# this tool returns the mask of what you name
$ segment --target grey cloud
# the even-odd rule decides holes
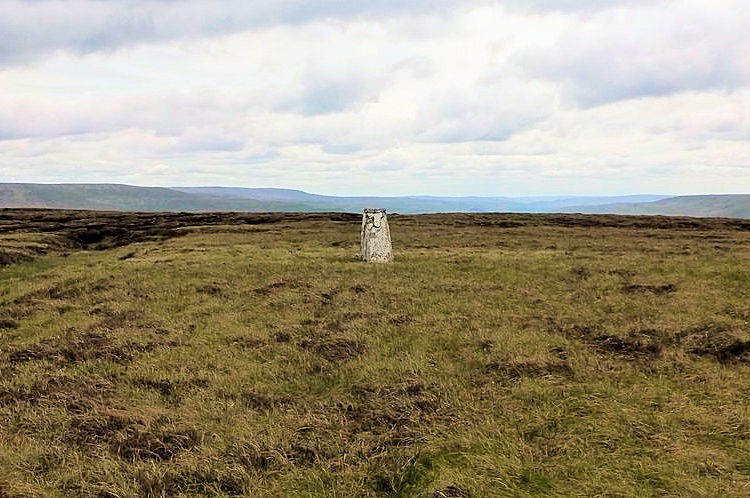
[[[322,147],[323,151],[327,153],[334,154],[347,155],[356,153],[361,151],[365,147],[361,144],[355,143],[324,143]]]
[[[495,82],[476,86],[469,91],[459,92],[454,90],[436,93],[430,106],[422,108],[417,119],[420,130],[419,135],[422,141],[445,143],[453,143],[477,141],[502,142],[535,123],[549,116],[555,106],[549,88],[531,85],[508,76]]]
[[[535,0],[530,3],[525,0],[407,0],[354,1],[326,0],[314,2],[295,0],[218,0],[210,2],[205,0],[3,0],[0,4],[0,64],[23,62],[36,55],[59,49],[84,53],[115,48],[135,43],[159,41],[222,34],[283,24],[297,24],[323,19],[380,18],[419,14],[444,14],[458,8],[479,5],[500,5],[527,10],[591,10],[643,0]]]
[[[367,87],[363,81],[333,81],[315,83],[306,88],[294,101],[281,106],[281,110],[294,110],[305,115],[311,115],[326,114],[348,110],[363,102],[368,94]]]
[[[663,2],[666,0],[510,0],[503,3],[514,8],[521,8],[527,10],[559,11],[586,12],[591,12],[608,8],[617,7],[630,4]]]
[[[214,169],[221,167],[229,171],[237,170],[236,169],[238,165],[249,165],[264,164],[279,158],[280,155],[278,150],[272,150],[271,149],[261,152],[248,154],[246,153],[232,154],[222,158],[221,163],[222,166],[214,165]],[[198,173],[205,172],[203,164],[201,167],[186,170],[187,173]]]
[[[565,85],[568,95],[583,107],[590,107],[633,98],[665,96],[683,91],[702,91],[716,89],[732,90],[746,86],[748,81],[746,72],[718,54],[715,59],[708,61],[703,65],[695,64],[687,58],[680,60],[665,60],[644,66],[637,64],[628,64],[627,58],[640,58],[645,54],[627,54],[588,58],[581,53],[579,60],[567,60],[561,55],[557,62],[551,61],[545,56],[543,61],[538,61],[533,71],[537,75],[561,82]],[[621,64],[616,60],[620,56]]]
[[[430,58],[423,56],[415,56],[400,61],[392,66],[392,71],[405,71],[413,77],[416,78],[427,78],[435,74],[438,65]]]
[[[369,164],[364,167],[364,170],[368,172],[381,173],[400,171],[405,169],[404,165],[398,163],[392,162],[379,162],[377,163]]]
[[[39,53],[60,49],[84,53],[117,47],[133,43],[177,39],[185,37],[225,34],[241,30],[284,24],[298,24],[318,19],[392,16],[422,12],[443,12],[462,3],[448,0],[387,0],[375,2],[329,0],[318,2],[303,2],[296,0],[220,0],[212,2],[201,0],[4,0],[0,4],[0,62],[16,62]]]
[[[500,121],[492,123],[488,123],[480,127],[468,127],[463,123],[456,121],[437,125],[423,134],[423,138],[431,142],[446,143],[455,143],[481,141],[498,142],[505,141],[515,133],[523,129],[531,123],[504,123]]]
[[[183,152],[238,152],[243,150],[247,142],[246,138],[237,136],[224,136],[213,133],[207,134],[190,134],[181,138],[179,143],[173,150]]]
[[[727,0],[726,8],[686,5],[684,9],[662,6],[634,9],[623,9],[613,14],[601,14],[577,20],[554,45],[538,47],[516,55],[514,62],[524,68],[530,77],[541,77],[562,83],[570,96],[581,106],[588,107],[634,98],[668,95],[684,91],[701,91],[717,89],[732,90],[750,85],[750,59],[744,47],[750,46],[750,34],[746,21],[750,9],[741,2]]]
[[[361,65],[358,61],[343,59],[332,66],[321,57],[321,60],[311,61],[307,63],[298,80],[290,85],[293,89],[279,99],[274,107],[278,110],[295,112],[305,116],[315,116],[355,110],[368,101],[376,99],[381,92],[393,83],[393,72],[378,72],[376,68]]]
[[[0,141],[30,138],[49,138],[72,135],[82,135],[95,132],[108,132],[122,128],[121,124],[92,119],[83,115],[73,116],[58,120],[44,115],[27,118],[14,115],[5,115],[0,109]]]
[[[17,102],[0,97],[0,141],[25,138],[43,138],[47,139],[65,136],[108,133],[130,129],[140,129],[161,137],[180,137],[183,150],[240,150],[245,142],[234,133],[219,134],[226,124],[244,112],[250,106],[244,97],[197,92],[192,94],[117,99],[82,101],[75,104],[27,101]],[[200,131],[210,129],[210,133]]]

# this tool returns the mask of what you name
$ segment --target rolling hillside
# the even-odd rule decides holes
[[[141,187],[111,184],[44,184],[0,183],[0,208],[48,208],[117,211],[260,212],[359,212],[365,207],[385,207],[388,211],[407,214],[453,212],[517,212],[522,213],[575,211],[598,212],[594,206],[601,204],[643,203],[664,199],[664,196],[648,195],[613,197],[450,197],[424,196],[378,197],[371,196],[343,197],[318,195],[292,189],[215,187]]]
[[[388,211],[406,214],[460,212],[497,212],[542,213],[560,212],[594,214],[662,215],[679,216],[750,218],[750,195],[705,195],[670,197],[654,195],[640,195],[616,197],[449,197],[425,196],[381,197],[367,196],[345,197],[318,195],[298,190],[269,188],[199,187],[141,187],[113,184],[24,184],[0,183],[0,208],[48,208],[110,211],[181,212],[359,212],[365,207],[385,207]]]
[[[340,213],[120,213],[8,210],[0,218],[0,497],[316,497],[411,498],[615,496],[747,497],[750,486],[750,262],[748,222],[739,220],[564,214],[446,214],[391,217],[395,262],[383,266],[359,262],[360,215]]]
[[[123,211],[303,211],[314,211],[316,206],[293,202],[213,197],[206,195],[185,193],[174,189],[154,187],[137,187],[125,185],[103,184],[62,184],[56,185],[34,184],[0,184],[0,207],[9,208],[46,208]]]
[[[701,195],[697,196],[683,196],[664,199],[655,202],[639,203],[618,203],[590,206],[575,206],[565,209],[566,212],[572,212],[606,214],[660,215],[710,217],[750,218],[750,195]]]
[[[359,212],[364,206],[382,206],[389,210],[404,213],[475,212],[513,212],[526,213],[559,211],[570,206],[584,206],[611,203],[630,203],[649,202],[664,199],[666,196],[650,195],[639,195],[616,197],[492,197],[467,196],[463,197],[427,196],[380,197],[372,196],[346,197],[317,195],[297,190],[268,188],[200,187],[174,188],[187,193],[225,198],[249,199],[280,202],[300,202],[321,205],[334,206],[337,211]]]

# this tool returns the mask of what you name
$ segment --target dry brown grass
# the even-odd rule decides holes
[[[434,215],[391,218],[396,263],[384,266],[358,263],[359,218],[351,215],[143,215],[5,210],[0,220],[0,252],[7,255],[0,280],[0,496],[429,496],[622,495],[745,496],[750,494],[750,224],[738,220],[562,215]]]

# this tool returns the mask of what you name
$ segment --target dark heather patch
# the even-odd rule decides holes
[[[106,360],[118,363],[128,362],[132,360],[136,354],[154,350],[155,344],[148,344],[130,343],[122,345],[112,344],[107,336],[94,333],[89,333],[79,337],[64,337],[45,340],[31,346],[12,351],[8,356],[9,363],[17,364],[32,360],[49,360],[61,365],[78,363],[90,360]]]
[[[735,341],[727,345],[718,347],[714,346],[706,348],[696,348],[690,351],[693,353],[706,356],[714,356],[719,362],[726,363],[733,363],[750,361],[750,341],[743,341],[736,339]]]
[[[416,429],[421,424],[429,422],[430,418],[437,416],[443,406],[442,397],[438,389],[432,386],[426,386],[418,382],[411,382],[398,386],[372,386],[368,385],[355,387],[352,392],[359,398],[359,403],[354,406],[345,406],[344,413],[350,430],[355,433],[369,432],[376,435],[387,435],[391,438],[389,444],[400,446],[414,444],[417,438]]]
[[[34,297],[43,299],[64,300],[76,298],[82,295],[83,291],[82,287],[72,286],[68,284],[61,284],[39,292]]]
[[[4,316],[8,319],[21,320],[27,318],[39,309],[38,303],[23,302],[18,299],[6,305],[3,311]]]
[[[210,383],[205,379],[200,378],[174,381],[167,379],[156,379],[136,378],[131,382],[136,386],[157,391],[162,395],[170,397],[174,396],[178,396],[183,393],[186,393],[194,389],[206,389]]]
[[[53,285],[52,287],[31,292],[24,295],[16,300],[18,304],[34,302],[34,301],[59,300],[73,299],[80,296],[85,290],[80,286],[78,281],[74,280],[68,280],[68,281]]]
[[[644,330],[630,333],[624,337],[603,333],[598,326],[562,325],[552,320],[551,324],[556,331],[568,337],[578,339],[599,350],[606,353],[616,353],[624,356],[635,357],[648,356],[656,358],[661,357],[664,353],[667,342],[656,330]]]
[[[289,460],[296,466],[309,466],[319,459],[326,459],[325,455],[318,455],[318,449],[312,444],[305,441],[301,441],[291,445],[286,455]]]
[[[38,381],[31,385],[0,390],[0,404],[26,404],[34,406],[39,404],[46,403],[64,407],[70,414],[82,413],[101,405],[103,401],[113,390],[113,384],[108,380],[99,378],[83,379],[76,379],[68,377],[53,377],[44,381]]]
[[[279,331],[274,334],[274,340],[278,343],[287,343],[291,342],[292,338],[292,334],[286,331]]]
[[[245,350],[257,349],[262,347],[266,345],[266,340],[251,337],[239,336],[233,336],[226,339],[226,344],[230,346],[235,346]]]
[[[570,363],[566,360],[552,360],[550,361],[516,361],[505,363],[491,363],[487,365],[486,370],[490,373],[495,372],[510,379],[518,379],[525,376],[548,377],[546,376],[566,377],[570,377],[574,375],[574,371]]]
[[[82,296],[104,291],[108,289],[111,285],[107,279],[102,279],[92,282],[83,282],[76,279],[68,279],[53,286],[28,293],[16,299],[13,304],[25,306],[33,306],[40,303],[52,300],[57,301],[71,300]]]
[[[92,445],[104,442],[109,443],[119,431],[123,431],[128,427],[137,423],[137,422],[123,415],[109,414],[94,414],[86,413],[73,418],[70,428],[66,435],[66,439],[80,445]]]
[[[480,341],[478,345],[479,350],[483,351],[484,352],[489,352],[493,349],[494,345],[494,341],[489,339],[485,339],[485,340]]]
[[[48,452],[43,452],[34,456],[32,461],[30,462],[30,471],[39,474],[47,474],[59,468],[65,464],[65,459],[58,453],[53,450]]]
[[[115,314],[116,313],[109,308],[109,307],[99,304],[98,304],[91,308],[92,309],[88,312],[92,315],[98,315],[111,316]]]
[[[155,390],[164,396],[171,396],[177,391],[177,385],[168,379],[135,379],[133,383],[137,386]]]
[[[222,293],[223,288],[218,284],[215,283],[202,285],[196,287],[196,292],[203,294],[212,295],[217,295]]]
[[[569,355],[570,354],[568,350],[564,348],[559,346],[556,346],[549,349],[550,354],[551,353],[555,353],[559,358],[564,360],[568,359]]]
[[[9,318],[0,318],[0,329],[15,329],[19,327],[20,325],[16,320]]]
[[[278,282],[275,282],[259,288],[257,288],[253,291],[257,294],[262,295],[269,295],[273,292],[279,289],[286,287],[288,284],[282,281]]]
[[[413,320],[412,319],[409,315],[402,314],[395,317],[389,318],[389,322],[396,325],[401,325],[409,323]]]
[[[745,341],[735,336],[730,326],[719,323],[708,323],[695,326],[675,334],[668,335],[663,331],[652,329],[644,329],[632,332],[625,336],[618,336],[602,333],[598,327],[588,326],[566,326],[554,325],[557,331],[567,336],[581,340],[603,352],[609,352],[631,357],[647,357],[658,358],[663,356],[668,346],[682,348],[689,353],[713,358],[722,363],[731,363],[750,362],[750,341]]]
[[[634,277],[636,274],[636,272],[631,270],[621,269],[616,269],[612,270],[609,270],[608,273],[614,275],[618,276],[624,279],[628,279]]]
[[[378,315],[374,313],[358,312],[346,312],[341,315],[340,320],[345,323],[348,323],[355,320],[362,319],[373,319]]]
[[[122,459],[133,462],[142,461],[160,461],[171,460],[175,457],[201,444],[202,437],[196,429],[174,430],[162,428],[151,428],[138,424],[129,424],[122,430],[118,429],[109,439],[109,447],[111,452]]]
[[[321,332],[322,332],[326,335],[341,333],[345,330],[345,322],[340,319],[334,319],[323,323]]]
[[[32,254],[23,252],[11,251],[0,250],[0,267],[7,266],[13,264],[32,260],[35,256]],[[3,495],[2,487],[0,483],[0,498],[8,495]]]
[[[572,267],[571,271],[574,275],[582,280],[586,280],[587,279],[591,276],[591,271],[587,268],[582,266],[578,266],[573,268]]]
[[[272,409],[289,405],[291,401],[285,397],[268,395],[270,394],[254,391],[245,391],[240,394],[240,398],[245,407],[257,411],[267,411]]]
[[[221,471],[214,468],[201,468],[197,469],[183,470],[177,472],[169,472],[166,479],[162,478],[156,480],[156,485],[140,485],[144,496],[174,496],[188,494],[203,496],[215,496],[219,492],[221,496],[247,496],[248,482],[247,476],[233,472]],[[164,485],[165,479],[169,485]]]
[[[243,442],[230,449],[225,455],[230,460],[239,463],[242,467],[252,470],[275,470],[293,467],[308,467],[320,460],[324,461],[336,456],[336,454],[321,448],[315,439],[307,439],[304,433],[307,428],[303,428],[294,435],[276,445],[271,446],[263,443],[251,442]]]
[[[676,292],[677,288],[674,284],[656,285],[645,285],[631,284],[623,286],[623,291],[630,293],[651,293],[657,295],[670,294]]]
[[[640,337],[631,335],[632,336],[621,337],[609,335],[603,335],[596,338],[598,348],[606,352],[613,352],[623,354],[639,354],[660,357],[664,354],[665,348],[664,343],[645,340]]]
[[[702,356],[711,357],[722,363],[730,363],[750,362],[750,341],[743,341],[733,334],[730,327],[722,324],[706,324],[688,330],[682,333],[684,342],[688,344],[687,350],[691,353]]]
[[[321,297],[324,303],[329,303],[338,294],[338,290],[334,289],[333,291],[327,292],[321,294]]]
[[[434,492],[431,496],[431,498],[469,498],[472,496],[468,491],[456,484],[453,484],[441,490]]]
[[[244,443],[229,451],[227,455],[231,460],[239,462],[244,468],[256,470],[267,470],[271,468],[278,468],[283,466],[283,453],[274,448],[264,447],[249,443]]]
[[[323,448],[314,436],[311,440],[306,433],[309,427],[302,427],[293,435],[276,445],[269,445],[264,443],[250,442],[243,442],[236,445],[225,454],[228,459],[236,462],[246,469],[255,470],[275,470],[293,467],[309,467],[317,461],[324,461],[337,457],[336,453]]]
[[[102,329],[113,331],[137,325],[150,325],[145,322],[146,315],[144,312],[135,310],[126,310],[117,312],[97,322],[90,327],[91,330]]]

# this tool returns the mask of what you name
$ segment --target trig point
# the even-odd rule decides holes
[[[364,209],[362,222],[361,241],[361,260],[368,262],[387,263],[393,260],[392,246],[391,241],[390,232],[385,209]]]

